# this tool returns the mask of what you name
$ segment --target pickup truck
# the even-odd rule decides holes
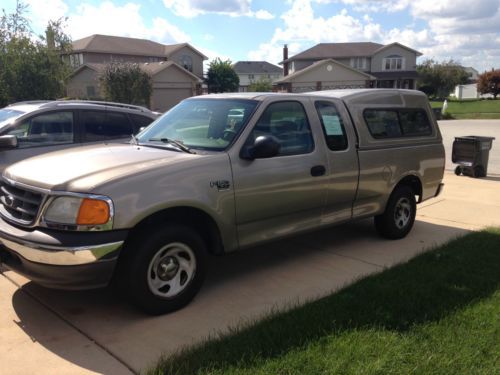
[[[160,314],[178,309],[190,302],[201,287],[206,271],[206,261],[209,254],[222,254],[315,229],[373,216],[377,232],[389,239],[399,239],[409,234],[415,220],[416,204],[436,196],[441,192],[445,161],[441,135],[425,95],[415,90],[358,89],[295,94],[265,93],[238,93],[201,96],[184,100],[126,144],[94,145],[42,155],[16,163],[5,170],[0,181],[0,259],[7,267],[47,287],[71,289],[94,288],[113,284],[118,286],[135,305],[152,314]]]

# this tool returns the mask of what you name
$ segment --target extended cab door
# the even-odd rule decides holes
[[[326,188],[327,192],[325,208],[322,219],[322,224],[331,224],[346,221],[352,218],[352,209],[357,190],[358,184],[359,167],[356,140],[356,135],[348,113],[344,105],[339,99],[331,98],[325,99],[314,99],[314,105],[322,130],[324,136],[325,148],[327,156],[327,167],[328,175]]]
[[[306,229],[316,227],[320,224],[321,214],[326,200],[327,161],[324,147],[318,147],[317,143],[321,135],[317,122],[312,125],[310,114],[314,115],[314,108],[309,100],[268,100],[260,106],[258,113],[253,117],[258,119],[250,123],[240,138],[241,142],[237,146],[232,148],[230,155],[232,163],[236,210],[236,221],[240,246],[246,246]],[[282,145],[279,154],[273,157],[250,160],[243,159],[240,155],[241,149],[252,144],[256,138],[263,135],[273,137]]]

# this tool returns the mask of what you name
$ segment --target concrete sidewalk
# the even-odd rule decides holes
[[[117,299],[110,290],[79,292],[54,291],[40,287],[11,272],[4,272],[0,279],[0,373],[19,374],[35,372],[39,374],[90,373],[120,374],[144,370],[151,365],[164,353],[170,353],[211,335],[216,335],[242,322],[253,320],[275,308],[282,308],[298,302],[313,299],[338,289],[362,277],[407,260],[424,251],[470,231],[486,226],[500,226],[500,177],[474,179],[447,173],[445,177],[445,189],[442,196],[419,205],[417,221],[413,230],[407,238],[397,241],[384,240],[378,237],[370,219],[306,235],[226,256],[211,259],[208,280],[195,300],[181,311],[160,317],[145,316]]]

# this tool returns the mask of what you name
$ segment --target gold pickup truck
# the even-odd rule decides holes
[[[184,100],[126,144],[93,145],[31,158],[8,167],[3,173],[0,189],[0,257],[3,264],[36,282],[54,288],[93,288],[107,285],[112,282],[124,290],[131,301],[149,313],[165,313],[186,305],[200,289],[206,272],[206,257],[211,254],[221,254],[323,227],[373,216],[378,233],[391,240],[405,237],[414,225],[416,204],[439,195],[441,190],[445,159],[441,135],[425,95],[417,91],[384,89],[360,89],[316,92],[304,94],[240,93],[201,96]]]

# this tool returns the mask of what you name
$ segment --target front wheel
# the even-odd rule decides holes
[[[385,210],[383,214],[379,215],[374,218],[376,230],[384,237],[391,239],[399,239],[404,237],[409,233],[413,226],[416,214],[416,204],[414,192],[409,186],[398,186],[393,192],[390,197]]]
[[[140,235],[127,247],[122,269],[121,285],[125,294],[129,297],[132,303],[150,314],[162,314],[180,309],[191,301],[200,289],[205,276],[206,260],[206,250],[205,245],[200,236],[191,228],[184,226],[166,224],[145,232]]]

